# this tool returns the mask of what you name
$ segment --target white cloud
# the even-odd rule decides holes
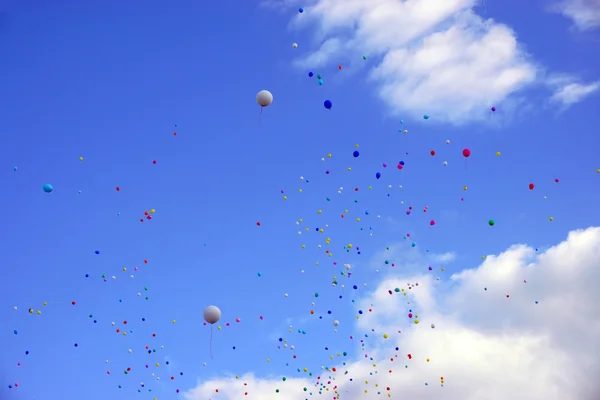
[[[559,103],[566,107],[570,106],[581,101],[596,92],[600,89],[600,81],[586,84],[571,82],[558,86],[551,98],[552,101]]]
[[[341,399],[376,399],[390,387],[391,398],[446,399],[450,400],[561,399],[595,400],[600,398],[600,364],[597,356],[600,352],[600,292],[596,289],[600,278],[600,227],[570,233],[565,241],[541,253],[523,245],[514,246],[498,256],[490,256],[478,268],[466,270],[451,277],[456,284],[450,291],[444,282],[436,282],[432,275],[387,277],[373,292],[361,300],[360,307],[373,309],[357,320],[357,328],[374,336],[365,348],[372,361],[360,354],[357,359],[336,370],[321,373],[332,383],[327,386],[332,397],[336,385]],[[223,400],[244,399],[247,390],[251,398],[273,398],[277,387],[282,391],[276,397],[281,400],[308,398],[303,388],[316,393],[315,380],[302,379],[260,378],[248,375],[238,379],[234,377],[202,382],[184,395],[187,400],[217,398],[215,390],[219,389],[218,398]],[[409,307],[421,318],[418,325],[412,324],[407,316]],[[395,287],[404,287],[407,295],[400,293],[389,294]],[[439,384],[442,376],[446,379],[443,387]],[[391,337],[386,340],[382,338],[383,332]],[[415,285],[408,290],[407,281]]]
[[[489,115],[491,106],[501,107],[501,103],[535,80],[537,69],[520,47],[512,30],[505,25],[482,19],[472,12],[476,0],[317,0],[314,5],[306,8],[306,12],[295,19],[296,27],[318,26],[317,34],[322,44],[320,49],[297,60],[295,64],[310,68],[317,68],[332,63],[353,66],[361,64],[374,67],[368,76],[378,85],[379,96],[395,113],[420,117],[425,114],[438,121],[460,122],[482,119]],[[361,58],[367,56],[366,64]]]
[[[581,31],[591,30],[600,27],[600,0],[565,0],[557,3],[551,8],[551,11],[561,13],[566,17],[572,20],[577,28]]]

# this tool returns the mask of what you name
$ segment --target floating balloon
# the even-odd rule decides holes
[[[297,43],[293,43],[292,46],[294,48],[298,48],[298,44]]]
[[[313,72],[309,72],[308,75],[309,77],[313,77],[314,76]]]
[[[299,14],[300,13],[303,13],[304,11],[304,10],[302,7],[298,9]]]
[[[429,115],[425,114],[423,117],[423,119],[428,120],[430,118]]]
[[[493,226],[495,225],[495,221],[493,220],[489,220],[488,222],[489,226]]]
[[[536,186],[532,183],[530,183],[528,187],[529,187],[529,190],[533,190],[535,187]]]
[[[355,158],[359,157],[360,154],[359,151],[354,151],[353,153],[353,157]]]
[[[332,106],[332,102],[330,100],[326,100],[324,103],[324,107],[329,110],[331,110]]]
[[[465,148],[464,150],[463,148],[462,155],[466,158],[470,157],[471,153],[471,151],[467,148]]]
[[[49,184],[44,184],[43,187],[43,191],[46,193],[51,193],[53,190],[53,186]]]
[[[211,305],[211,306],[206,307],[203,313],[204,318],[206,322],[210,324],[214,324],[220,320],[221,316],[221,312],[219,308],[215,306]]]
[[[496,111],[496,107],[491,107],[491,111],[494,112]]]
[[[261,90],[261,91],[257,93],[256,98],[257,103],[262,107],[266,107],[272,104],[273,100],[273,96],[270,91],[265,90]]]

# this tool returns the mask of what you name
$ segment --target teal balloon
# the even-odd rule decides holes
[[[43,185],[43,191],[46,193],[50,193],[54,190],[53,189],[52,185],[48,184],[44,184],[46,185]]]

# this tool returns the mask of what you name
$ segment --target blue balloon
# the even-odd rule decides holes
[[[322,79],[319,79],[318,82],[319,85],[323,85],[323,83],[324,83]]]
[[[314,76],[313,72],[309,72],[308,75],[309,77],[313,77]]]
[[[426,120],[429,119],[429,115],[426,114],[422,117]]]
[[[403,120],[400,120],[400,124],[403,124]]]
[[[332,108],[332,102],[330,100],[326,100],[324,103],[324,107],[329,110]]]
[[[301,7],[301,9],[300,7],[298,11],[300,12],[298,13],[303,13],[304,11],[305,10]]]
[[[357,158],[357,156],[358,158],[360,154],[359,151],[354,151],[353,153],[353,157]]]
[[[17,166],[14,166],[13,169],[13,171],[17,171],[18,167],[17,169]]]
[[[405,164],[405,162],[404,161],[400,161],[400,164],[404,166]]]
[[[376,179],[380,179],[381,175],[381,173],[377,172],[376,175]]]
[[[50,193],[54,190],[53,189],[52,185],[48,184],[44,184],[46,185],[43,185],[43,191],[46,193]]]

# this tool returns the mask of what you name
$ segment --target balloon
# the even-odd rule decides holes
[[[471,155],[471,151],[467,148],[465,148],[464,150],[463,148],[462,155],[466,158],[467,158]]]
[[[377,172],[376,175],[376,179],[380,179],[381,177],[381,173]]]
[[[256,96],[256,100],[258,104],[262,107],[266,107],[272,104],[273,100],[273,96],[269,91],[265,90],[261,90]]]
[[[495,221],[493,220],[489,220],[488,222],[489,226],[493,226],[495,225]]]
[[[203,313],[204,318],[207,323],[212,324],[213,324],[219,321],[221,317],[221,312],[219,308],[215,306],[211,305],[211,306],[206,307]]]
[[[333,323],[334,326],[339,326],[339,321],[335,320]]]
[[[495,107],[491,107],[491,111],[494,112],[496,111],[496,108]]]
[[[359,151],[354,151],[353,153],[353,157],[355,158],[359,157],[360,154]]]
[[[308,75],[309,77],[313,77],[314,76],[313,72],[309,72]]]
[[[303,13],[304,11],[304,10],[302,7],[298,9],[299,14],[300,13]]]
[[[426,120],[429,119],[429,115],[426,114],[422,117]]]
[[[329,110],[331,110],[332,106],[332,102],[330,100],[326,100],[324,103],[324,107]]]
[[[529,184],[529,189],[532,190],[534,189],[535,185],[532,183]]]
[[[298,46],[298,44],[297,43],[293,43],[292,46],[293,48],[297,48]]]
[[[43,191],[46,193],[51,193],[53,190],[53,186],[49,184],[44,184],[43,187]]]

